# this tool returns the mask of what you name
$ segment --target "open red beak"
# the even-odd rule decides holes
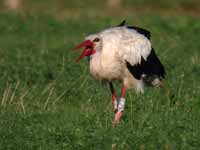
[[[94,48],[94,43],[91,41],[89,40],[87,40],[78,45],[74,48],[71,50],[76,50],[81,48],[85,48],[82,52],[80,56],[76,59],[76,62],[78,62],[83,58],[86,56],[88,56],[94,53],[95,52],[93,48]]]

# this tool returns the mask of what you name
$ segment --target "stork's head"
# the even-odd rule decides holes
[[[74,48],[72,49],[74,50],[81,49],[79,48],[84,48],[84,49],[81,54],[77,59],[76,62],[78,62],[83,58],[86,56],[90,57],[91,56],[95,54],[95,53],[101,49],[102,45],[102,41],[99,35],[97,34],[93,34],[91,35],[90,35],[86,37],[84,42],[81,43]]]

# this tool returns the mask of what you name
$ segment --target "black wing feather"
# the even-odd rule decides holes
[[[142,28],[135,26],[126,26],[128,29],[132,29],[137,31],[139,33],[143,35],[149,39],[150,39],[151,35],[151,32],[143,28]],[[126,20],[123,20],[120,24],[115,27],[121,27],[125,26],[126,23]]]
[[[117,26],[117,27],[121,27],[125,25],[126,24],[126,20],[124,20],[118,25]]]
[[[149,76],[156,76],[160,78],[160,79],[164,78],[165,74],[165,70],[164,67],[157,56],[153,48],[152,49],[150,54],[147,58],[147,60],[143,60],[145,59],[142,57],[141,62],[141,64],[139,64],[132,66],[130,63],[126,62],[128,70],[130,71],[135,78],[139,80],[143,74]]]
[[[143,35],[149,39],[151,38],[151,32],[145,29],[135,26],[127,26],[128,29],[133,29],[137,31],[139,33]]]

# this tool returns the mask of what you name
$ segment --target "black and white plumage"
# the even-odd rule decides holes
[[[145,83],[155,86],[159,86],[161,83],[165,75],[165,71],[163,66],[157,56],[152,46],[150,41],[151,33],[145,29],[140,28],[135,26],[126,26],[124,21],[117,26],[109,28],[95,34],[90,35],[85,38],[85,41],[73,49],[76,49],[84,47],[85,49],[82,53],[78,60],[82,59],[85,55],[86,56],[90,57],[90,72],[96,79],[105,80],[109,81],[114,107],[117,113],[115,114],[114,124],[118,123],[118,122],[121,117],[124,110],[126,89],[135,88],[136,92],[143,92]],[[115,80],[122,80],[123,82],[122,93],[118,104],[117,100],[112,83]]]

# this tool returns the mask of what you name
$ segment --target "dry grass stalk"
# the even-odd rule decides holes
[[[116,144],[112,144],[112,150],[116,150]]]
[[[50,98],[52,95],[54,88],[53,86],[50,90],[49,94],[44,105],[44,109],[46,109],[47,106]]]
[[[41,94],[42,95],[44,95],[48,90],[49,92],[49,88],[50,90],[55,84],[55,79],[54,81],[48,84],[44,89]]]
[[[7,85],[5,91],[4,91],[1,105],[3,107],[7,106],[6,105],[7,99],[8,99],[11,88],[11,87],[7,82]]]
[[[56,105],[54,104],[62,98],[62,95],[63,97],[65,93],[69,91],[67,90],[66,90],[58,96],[53,103],[53,105]]]
[[[20,84],[20,81],[18,80],[14,90],[11,96],[10,100],[10,104],[12,104],[15,96],[16,91],[18,88]]]
[[[28,94],[29,90],[26,91],[20,96],[19,101],[20,99],[20,104],[22,108],[24,115],[26,112],[24,105],[24,97]]]

